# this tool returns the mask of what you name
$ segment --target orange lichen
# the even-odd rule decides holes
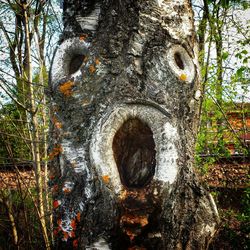
[[[75,239],[73,242],[73,247],[76,248],[78,247],[78,239]]]
[[[96,69],[94,65],[90,65],[89,67],[89,71],[92,75],[96,70]]]
[[[56,145],[53,149],[51,153],[49,155],[49,159],[51,160],[56,156],[60,154],[63,150],[61,145]]]
[[[79,223],[80,221],[81,213],[79,212],[78,211],[76,218]]]
[[[60,85],[59,89],[64,95],[68,97],[72,95],[73,91],[72,93],[72,87],[74,86],[74,82],[70,81],[68,81],[66,82],[61,85]]]
[[[65,194],[69,194],[71,191],[71,189],[67,188],[63,188],[63,191]]]
[[[58,208],[61,203],[59,200],[54,200],[53,203],[53,207],[54,209]]]
[[[182,73],[179,78],[180,80],[185,81],[187,80],[187,75],[183,73]]]
[[[67,240],[69,236],[68,232],[65,232],[64,230],[63,235],[64,240]]]
[[[73,231],[69,232],[69,236],[70,238],[74,238],[75,237],[75,233],[76,232]]]
[[[100,64],[100,60],[97,58],[96,57],[95,63],[96,65]]]
[[[108,184],[110,180],[110,177],[108,175],[104,175],[103,177],[102,175],[102,178],[104,182],[104,183]]]
[[[52,121],[56,128],[60,129],[61,127],[62,129],[62,124],[59,122],[55,116],[53,116],[52,119]]]
[[[73,230],[77,229],[76,228],[76,223],[74,219],[72,219],[71,222],[71,224],[70,224]]]
[[[54,185],[52,189],[53,194],[54,193],[58,191],[58,185]]]
[[[86,34],[83,35],[78,38],[83,41],[89,36]]]

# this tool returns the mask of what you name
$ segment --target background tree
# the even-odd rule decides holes
[[[0,29],[1,35],[1,48],[2,58],[0,72],[0,86],[11,100],[10,104],[2,103],[1,128],[2,152],[3,162],[12,163],[17,171],[21,161],[25,162],[26,165],[32,163],[36,179],[35,183],[36,191],[33,195],[28,189],[28,194],[33,202],[42,233],[43,238],[46,249],[50,249],[50,243],[51,239],[48,232],[48,228],[51,235],[51,229],[49,226],[50,203],[48,199],[47,180],[47,140],[48,112],[45,95],[45,90],[48,82],[46,64],[50,61],[52,56],[51,51],[56,38],[58,26],[57,20],[53,9],[50,2],[42,1],[10,1],[1,1],[1,9]],[[44,171],[44,176],[42,173],[42,166]],[[3,148],[10,148],[7,151]],[[26,186],[21,188],[31,188]]]
[[[201,111],[201,124],[198,139],[196,157],[199,168],[203,175],[206,185],[208,185],[216,200],[222,220],[216,239],[211,246],[211,249],[222,249],[246,248],[249,243],[248,237],[249,227],[249,219],[250,215],[248,207],[249,201],[249,155],[250,151],[249,146],[250,131],[249,80],[249,5],[248,1],[207,1],[193,1],[196,13],[198,34],[200,50],[200,65],[202,66],[203,82],[203,86],[202,91],[204,96]]]
[[[249,107],[247,104],[249,101],[249,62],[249,46],[247,42],[249,39],[249,22],[239,16],[246,11],[249,5],[246,1],[212,1],[204,0],[200,6],[202,15],[198,30],[200,53],[200,63],[202,67],[203,79],[203,89],[204,99],[202,109],[202,118],[198,144],[198,154],[205,154],[213,156],[207,159],[215,160],[221,157],[230,155],[229,149],[233,146],[233,150],[236,154],[249,155],[249,144],[246,140],[246,136],[249,132],[247,129],[247,118],[249,115]],[[235,111],[239,116],[232,119],[228,114]],[[237,119],[238,124],[235,123]]]

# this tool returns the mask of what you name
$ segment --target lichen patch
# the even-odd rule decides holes
[[[74,82],[70,81],[68,81],[64,83],[59,86],[59,88],[60,92],[64,94],[66,97],[70,97],[73,93],[72,89],[74,85]]]
[[[90,65],[89,67],[89,71],[92,75],[96,70],[96,67],[94,65]]]
[[[183,73],[182,73],[179,78],[181,81],[186,81],[187,79],[187,75]]]
[[[63,149],[61,145],[55,145],[53,149],[51,150],[53,151],[49,153],[49,159],[52,160],[57,156],[61,154],[63,151]]]

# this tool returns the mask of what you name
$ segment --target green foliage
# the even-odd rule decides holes
[[[235,5],[240,5],[245,9],[247,9],[249,6],[249,2],[246,0],[219,0],[221,1],[213,0],[207,0],[208,4],[216,4],[217,1],[219,3],[217,4],[221,7],[225,8],[229,8]]]
[[[249,216],[249,193],[250,189],[248,187],[244,193],[243,197],[240,202],[240,197],[242,197],[242,191],[240,190],[236,191],[235,195],[239,197],[239,200],[234,199],[234,201],[228,201],[228,199],[232,198],[232,193],[224,189],[215,190],[211,193],[216,201],[221,220],[221,223],[217,235],[212,243],[209,248],[211,250],[224,249],[233,250],[244,249],[248,249],[250,241],[249,236],[250,229]],[[228,203],[225,207],[225,199]],[[242,203],[240,207],[238,203]]]
[[[250,233],[250,187],[249,187],[244,191],[244,195],[242,201],[241,201],[243,209],[242,207],[242,213],[238,216],[239,220],[244,221],[242,222],[247,222],[249,231]]]
[[[0,163],[12,162],[11,158],[23,160],[22,159],[30,160],[30,151],[28,145],[23,140],[19,140],[21,136],[25,136],[25,124],[21,121],[21,117],[18,109],[15,104],[11,103],[6,103],[8,104],[4,104],[0,110]],[[11,157],[10,153],[14,154]],[[9,150],[6,149],[9,147]]]
[[[246,41],[248,40],[247,36],[243,39],[239,39],[238,44],[233,45],[236,50],[228,49],[232,47],[229,41],[225,43],[227,31],[229,22],[231,27],[239,31],[246,29],[237,23],[230,22],[230,15],[234,15],[233,9],[237,6],[237,9],[245,9],[248,5],[245,1],[221,0],[223,1],[207,0],[208,8],[206,27],[206,43],[211,48],[206,48],[202,53],[206,56],[201,70],[204,81],[203,83],[204,97],[202,105],[200,130],[196,147],[197,156],[196,161],[199,167],[204,169],[201,172],[205,173],[214,162],[219,159],[231,157],[231,153],[229,149],[239,154],[245,155],[249,154],[250,150],[249,145],[242,141],[241,136],[244,131],[243,128],[246,128],[245,119],[249,115],[250,111],[242,107],[245,105],[238,103],[245,100],[239,96],[239,90],[246,95],[249,88],[250,69],[248,63],[250,58]],[[238,119],[238,122],[242,124],[240,128],[236,126],[234,119]],[[236,113],[235,118],[229,114]],[[206,155],[206,157],[200,157],[200,155]],[[228,69],[228,64],[231,69]]]
[[[4,198],[9,201],[17,228],[17,232],[20,239],[22,239],[19,243],[19,247],[22,249],[28,249],[35,250],[38,246],[40,250],[41,249],[45,249],[43,239],[41,234],[40,221],[39,221],[34,201],[37,195],[35,188],[29,188],[29,191],[32,197],[28,194],[24,187],[23,189],[1,190],[0,194],[0,198]],[[5,209],[4,205],[0,203],[0,245],[6,249],[14,249],[11,237],[11,233],[10,222],[8,218],[7,210]]]

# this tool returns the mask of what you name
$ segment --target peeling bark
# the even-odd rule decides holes
[[[216,229],[218,214],[212,198],[200,184],[193,168],[193,156],[199,116],[200,98],[200,83],[197,47],[193,24],[193,15],[189,0],[169,1],[137,0],[111,1],[86,1],[64,0],[64,31],[61,42],[55,54],[51,70],[51,141],[50,157],[53,165],[51,172],[51,183],[54,196],[54,232],[56,239],[56,248],[61,249],[77,248],[82,249],[205,249]]]

